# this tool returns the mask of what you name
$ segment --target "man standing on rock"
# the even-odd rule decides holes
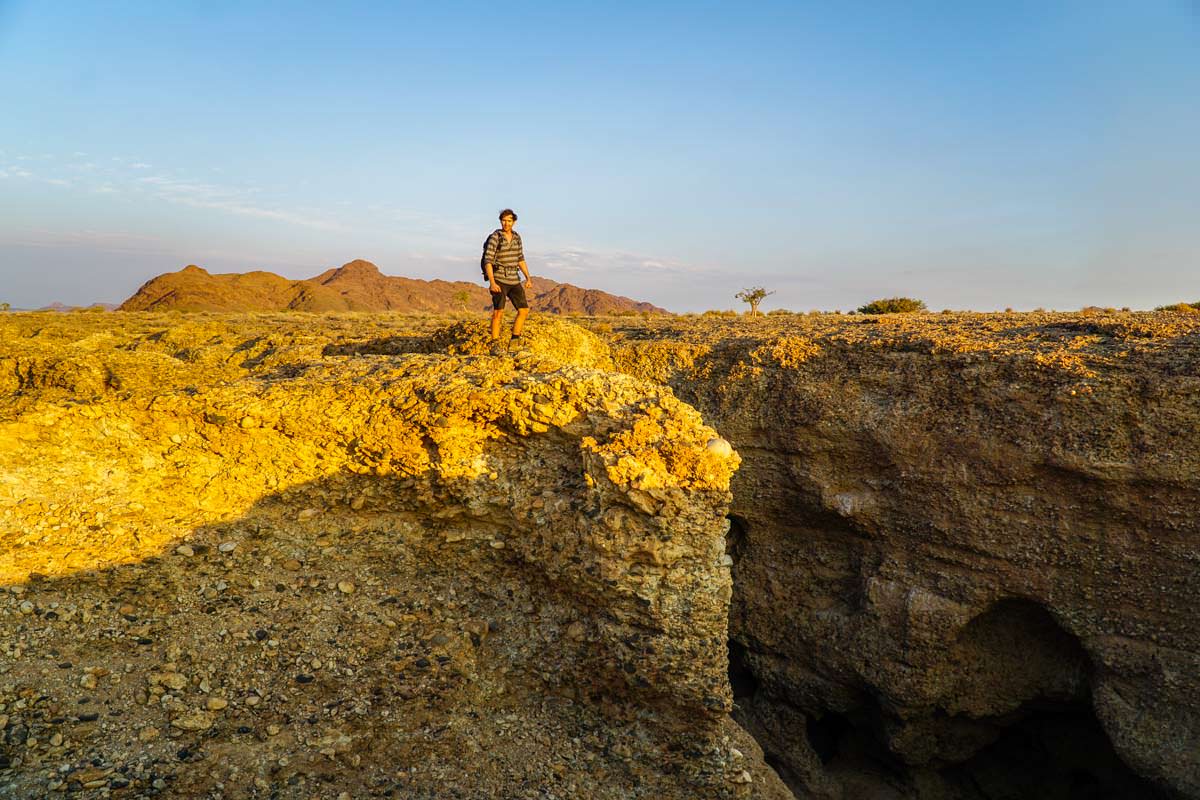
[[[513,229],[518,216],[510,209],[505,209],[498,214],[501,226],[490,235],[486,244],[483,260],[493,304],[491,324],[491,336],[493,347],[497,346],[506,298],[510,299],[517,312],[512,329],[512,339],[519,344],[525,320],[529,312],[525,289],[532,289],[531,279],[524,256],[521,238]],[[520,274],[524,272],[525,280],[522,285]]]

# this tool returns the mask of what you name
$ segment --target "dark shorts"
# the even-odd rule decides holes
[[[494,310],[502,310],[505,306],[505,297],[509,298],[516,309],[524,309],[528,308],[528,304],[523,286],[520,284],[511,285],[497,282],[497,284],[500,288],[500,292],[491,293]]]

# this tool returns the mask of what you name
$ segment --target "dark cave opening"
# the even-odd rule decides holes
[[[1031,710],[1019,721],[1005,727],[996,741],[962,763],[945,766],[939,770],[943,778],[969,800],[1022,800],[1035,797],[1044,800],[1169,800],[1170,795],[1131,770],[1118,755],[1088,703],[1048,704]]]
[[[847,736],[852,733],[854,726],[850,719],[844,715],[834,712],[827,712],[818,717],[808,716],[806,722],[806,735],[810,746],[822,764],[828,764],[843,751],[843,746]]]
[[[900,721],[869,688],[851,708],[799,708],[773,681],[763,685],[754,670],[761,665],[753,651],[734,639],[729,640],[729,675],[735,699],[749,729],[769,734],[760,740],[766,760],[798,796],[809,796],[830,780],[852,795],[908,800],[1172,800],[1176,796],[1136,773],[1119,756],[1091,706],[1092,665],[1083,645],[1039,603],[1007,597],[976,617],[962,629],[951,654],[963,691],[1015,700],[1015,709],[995,716],[973,717],[933,708],[927,717]],[[935,741],[932,751],[890,749],[888,742],[908,725],[917,738],[903,737],[895,741]],[[790,763],[794,748],[784,743],[803,738],[815,760]],[[813,784],[815,764],[826,778]]]
[[[725,553],[731,557],[735,564],[742,558],[749,543],[748,539],[749,525],[745,518],[734,514],[729,514],[727,518],[729,525],[725,538]]]
[[[759,682],[747,661],[746,648],[731,638],[728,642],[729,662],[729,676],[733,697],[735,702],[741,699],[752,698],[758,690]]]
[[[1026,711],[997,732],[996,740],[959,764],[936,761],[922,765],[906,764],[887,749],[879,737],[882,720],[878,706],[859,708],[848,714],[831,711],[807,716],[803,734],[827,775],[847,788],[866,792],[871,785],[878,796],[920,800],[1172,800],[1173,796],[1132,771],[1119,757],[1090,707],[1085,703],[1068,705],[1049,703]],[[809,788],[795,778],[801,772],[768,751],[768,762],[799,796],[805,796]]]

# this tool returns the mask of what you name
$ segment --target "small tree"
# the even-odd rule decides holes
[[[10,308],[10,304],[7,302],[0,302],[0,312],[7,312]]]
[[[735,298],[743,301],[749,304],[751,309],[751,316],[755,318],[758,314],[758,308],[760,304],[765,297],[775,293],[774,291],[768,291],[764,288],[760,286],[744,289],[735,295]]]
[[[461,310],[465,311],[467,309],[467,305],[470,299],[470,293],[466,290],[460,290],[454,294],[454,298],[459,304]]]
[[[892,298],[880,299],[857,308],[858,312],[864,314],[904,313],[919,312],[927,310],[923,301],[905,297],[896,297]]]

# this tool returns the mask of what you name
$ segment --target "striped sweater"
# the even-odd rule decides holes
[[[498,229],[493,232],[488,241],[485,253],[485,262],[493,265],[493,274],[496,282],[510,285],[519,284],[521,280],[517,264],[525,260],[520,235],[513,231],[511,241],[505,241],[502,229]]]

